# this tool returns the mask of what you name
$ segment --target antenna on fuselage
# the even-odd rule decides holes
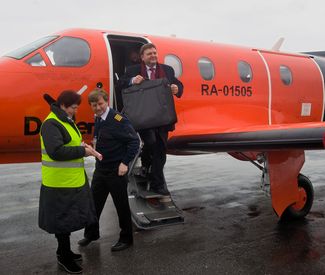
[[[88,87],[89,86],[85,85],[77,92],[79,95],[82,95],[83,93]]]
[[[56,101],[53,97],[46,93],[42,95],[44,96],[43,97],[48,104],[50,105],[56,102]]]
[[[280,37],[277,42],[273,45],[272,50],[275,51],[279,51],[281,46],[282,46],[283,42],[284,42],[284,38],[282,37]]]

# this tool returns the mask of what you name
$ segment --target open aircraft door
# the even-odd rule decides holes
[[[170,196],[161,196],[147,191],[149,184],[148,179],[139,176],[139,171],[141,167],[138,166],[138,159],[141,152],[140,151],[131,164],[130,163],[128,178],[129,179],[128,188],[129,201],[132,219],[134,223],[138,228],[145,229],[150,229],[161,226],[183,223],[184,222],[184,218],[180,209],[179,210]],[[117,84],[119,77],[124,74],[126,67],[130,65],[130,60],[128,58],[130,51],[135,50],[139,52],[141,46],[146,43],[150,42],[147,38],[135,36],[126,36],[109,34],[105,34],[107,37],[107,42],[106,44],[108,52],[110,77],[110,107],[120,111],[123,109],[123,105],[121,93],[121,89]]]

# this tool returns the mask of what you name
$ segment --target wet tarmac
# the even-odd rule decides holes
[[[110,247],[117,240],[119,231],[115,211],[110,198],[107,203],[101,218],[101,239],[80,250],[76,242],[82,237],[83,231],[74,232],[71,237],[73,251],[80,251],[83,255],[84,274],[308,274],[325,274],[325,169],[324,164],[325,152],[308,152],[303,172],[314,183],[315,195],[314,204],[310,214],[302,222],[280,223],[272,209],[270,200],[260,189],[260,171],[249,163],[236,160],[225,154],[193,156],[169,156],[165,171],[168,184],[174,200],[185,216],[185,224],[163,227],[148,231],[135,230],[135,242],[133,247],[124,251],[111,253]],[[0,165],[0,274],[65,274],[57,265],[55,257],[56,241],[54,237],[39,229],[37,225],[38,203],[40,180],[40,163],[30,164]],[[88,161],[88,171],[92,170],[93,161]]]

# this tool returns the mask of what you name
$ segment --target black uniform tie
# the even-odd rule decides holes
[[[96,117],[95,120],[94,133],[94,137],[97,138],[99,133],[100,124],[101,120],[101,117]]]

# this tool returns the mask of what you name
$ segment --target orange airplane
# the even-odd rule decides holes
[[[0,116],[1,122],[0,145],[0,163],[27,162],[40,161],[39,134],[41,123],[49,111],[49,106],[42,96],[46,93],[55,98],[62,90],[73,89],[83,94],[84,102],[79,108],[77,123],[86,141],[90,142],[94,127],[93,115],[85,101],[88,93],[96,87],[102,87],[110,93],[110,106],[122,110],[121,92],[115,86],[118,76],[123,75],[125,68],[129,64],[128,55],[131,51],[137,50],[145,43],[152,42],[157,46],[160,62],[171,65],[185,88],[182,98],[175,99],[178,121],[175,131],[169,134],[169,154],[194,154],[210,152],[227,152],[237,159],[250,161],[263,171],[263,189],[270,188],[273,209],[279,217],[288,217],[301,218],[308,214],[313,202],[313,187],[308,178],[300,173],[305,160],[304,150],[315,149],[323,149],[322,139],[325,131],[324,114],[324,85],[325,59],[317,53],[294,54],[275,51],[174,38],[96,30],[74,29],[53,34],[7,54],[0,59]]]

